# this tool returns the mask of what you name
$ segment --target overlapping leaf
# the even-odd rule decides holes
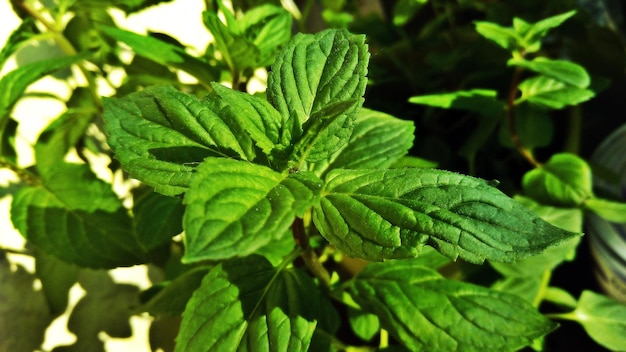
[[[338,169],[328,173],[321,203],[315,207],[314,221],[321,234],[331,243],[350,256],[379,261],[386,259],[417,257],[425,244],[435,247],[443,254],[452,258],[458,257],[479,264],[485,259],[508,262],[540,253],[545,249],[575,235],[550,225],[522,206],[482,180],[450,172],[430,169],[352,170]]]
[[[518,297],[498,292],[470,284],[445,279],[433,269],[421,265],[413,259],[370,264],[355,278],[351,290],[354,299],[365,310],[376,314],[380,319],[381,325],[408,348],[415,351],[429,350],[444,351],[501,351],[516,350],[531,343],[535,339],[549,333],[556,325],[537,312],[535,308]]]
[[[185,262],[191,262],[210,259],[214,260],[247,255],[284,235],[291,225],[296,216],[300,216],[318,200],[322,185],[322,181],[309,171],[290,174],[281,174],[266,167],[247,162],[221,158],[208,158],[198,168],[185,200],[187,210],[184,217],[185,237],[187,251],[184,257]]]
[[[537,76],[527,79],[520,84],[519,88],[522,94],[520,98],[516,101],[516,104],[526,101],[539,106],[552,109],[561,109],[566,106],[579,104],[588,100],[595,96],[594,92],[588,89],[585,89],[570,85],[561,81],[544,76]]]
[[[522,67],[563,82],[579,88],[587,88],[590,83],[590,78],[586,70],[581,66],[572,62],[563,60],[553,60],[542,57],[538,57],[531,61],[520,59],[511,59],[506,63],[510,66],[517,66]]]
[[[11,215],[13,223],[25,238],[43,250],[65,261],[82,266],[98,268],[111,268],[131,265],[143,262],[145,252],[134,236],[130,218],[109,185],[96,178],[86,165],[60,163],[48,170],[42,170],[42,185],[21,188],[12,200]]]
[[[261,351],[307,351],[319,317],[320,305],[319,291],[310,276],[296,269],[274,268],[260,255],[222,262],[208,272],[199,289],[195,291],[183,314],[183,321],[177,340],[176,351],[216,350]]]
[[[365,90],[367,66],[369,56],[363,36],[353,35],[344,30],[326,30],[314,35],[296,35],[286,46],[276,59],[268,78],[268,99],[284,118],[296,118],[303,127],[304,136],[296,146],[296,159],[314,162],[324,159],[348,142],[354,124],[354,120]]]

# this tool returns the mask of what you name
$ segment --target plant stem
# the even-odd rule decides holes
[[[0,169],[5,168],[10,170],[18,176],[20,180],[24,181],[27,185],[38,185],[40,182],[38,176],[27,170],[22,168],[15,164],[11,161],[3,157],[0,157]]]
[[[323,266],[313,248],[310,246],[309,239],[306,233],[303,219],[297,217],[292,224],[292,229],[294,240],[298,246],[302,248],[301,256],[305,264],[312,274],[322,282],[326,287],[330,287],[330,276],[327,270]]]
[[[542,274],[540,287],[538,292],[534,298],[533,302],[533,306],[538,307],[540,307],[539,306],[543,300],[545,295],[551,279],[552,273],[549,269]]]
[[[581,140],[582,118],[582,110],[580,106],[574,106],[570,108],[569,123],[569,129],[567,134],[565,143],[564,147],[564,151],[576,154],[578,154],[580,150]]]
[[[55,40],[63,52],[69,55],[77,55],[77,51],[68,39],[63,35],[62,30],[58,28],[56,23],[51,22],[39,13],[39,12],[24,1],[17,1],[16,3],[28,13],[32,17],[41,23],[49,31],[54,34]],[[102,108],[102,101],[100,96],[97,91],[97,85],[95,79],[89,70],[81,63],[76,63],[87,82],[87,87],[92,97],[93,101],[100,111]]]
[[[540,167],[541,165],[534,157],[529,149],[524,146],[517,130],[517,125],[515,111],[515,102],[519,90],[519,86],[523,69],[516,66],[512,79],[507,99],[506,110],[506,116],[508,123],[511,140],[517,150],[529,163],[535,167]]]

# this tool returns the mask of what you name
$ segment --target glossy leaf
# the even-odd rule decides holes
[[[132,176],[153,187],[156,191],[166,195],[176,195],[186,191],[196,166],[208,156],[224,156],[245,159],[253,159],[255,155],[253,141],[229,114],[219,116],[209,108],[210,104],[198,100],[169,86],[154,86],[120,99],[104,99],[104,110],[105,129],[108,135],[108,142],[121,164]]]
[[[62,260],[81,266],[97,268],[111,268],[143,263],[145,251],[139,244],[132,231],[131,219],[110,186],[94,176],[86,165],[59,163],[49,170],[42,170],[42,185],[21,188],[14,196],[11,207],[11,217],[14,225],[26,239],[48,253]]]
[[[515,350],[530,344],[534,340],[552,331],[556,325],[547,319],[528,303],[513,295],[498,292],[470,284],[446,279],[432,269],[420,265],[413,260],[402,260],[370,264],[355,278],[351,290],[354,299],[365,310],[375,314],[380,318],[381,326],[411,350],[462,351],[494,351]]]
[[[519,84],[519,88],[522,94],[520,98],[516,101],[516,105],[524,101],[528,101],[532,104],[551,109],[561,109],[566,106],[579,104],[588,100],[595,96],[595,93],[591,90],[579,88],[545,76],[537,76],[525,80]]]
[[[0,122],[7,118],[13,106],[20,98],[28,86],[43,77],[51,73],[61,69],[66,68],[86,58],[86,55],[78,55],[39,61],[21,66],[7,73],[0,78]]]
[[[354,129],[348,143],[332,155],[328,161],[321,161],[311,168],[317,173],[336,168],[346,168],[350,169],[363,168],[388,168],[406,154],[413,143],[414,135],[414,126],[412,122],[402,120],[381,112],[367,109],[361,109],[356,119]]]
[[[154,61],[162,65],[179,69],[185,71],[205,84],[209,83],[216,80],[218,76],[207,62],[205,62],[186,53],[184,49],[149,36],[145,36],[141,35],[114,27],[104,26],[98,26],[99,29],[107,35],[116,40],[124,43],[129,46],[136,54]]]
[[[177,340],[176,351],[209,350],[265,351],[307,351],[313,334],[320,309],[319,291],[310,276],[296,269],[274,268],[263,258],[258,255],[244,258],[222,262],[205,276],[199,289],[194,292],[183,314],[183,320]]]
[[[460,258],[475,263],[480,263],[485,259],[504,262],[510,262],[539,253],[576,235],[550,225],[483,180],[450,172],[430,169],[344,170],[340,169],[329,172],[326,178],[326,184],[320,204],[315,206],[314,221],[321,234],[332,244],[350,256],[377,261],[417,257],[425,244],[433,246],[443,254],[453,259]]]
[[[363,36],[353,35],[344,30],[326,30],[314,35],[305,35],[301,34],[294,36],[278,56],[269,75],[267,95],[270,102],[281,114],[284,118],[295,118],[303,128],[303,138],[296,146],[296,158],[313,162],[323,160],[347,143],[354,125],[354,121],[365,90],[367,66],[369,55]]]
[[[588,199],[593,196],[592,185],[592,175],[590,167],[584,160],[573,154],[562,153],[553,155],[548,162],[526,173],[523,178],[523,187],[525,194],[545,204],[565,206],[577,206],[581,205]]]
[[[471,89],[473,90],[459,91],[451,93],[437,94],[433,95],[415,96],[410,98],[409,102],[416,104],[426,105],[440,108],[465,110],[489,116],[499,116],[503,114],[504,110],[504,103],[496,99],[497,92],[492,90],[478,89]]]
[[[542,57],[538,57],[530,61],[523,59],[510,59],[506,64],[510,66],[516,66],[524,68],[565,83],[580,88],[587,88],[590,83],[590,77],[586,70],[581,66],[573,62],[564,60],[553,60]]]
[[[597,342],[608,349],[616,351],[621,350],[626,346],[626,304],[591,291],[585,290],[580,297],[576,308],[573,312],[563,315],[568,319],[574,320],[581,324],[587,333]]]
[[[213,260],[245,256],[283,236],[289,229],[296,216],[303,216],[304,212],[318,200],[323,182],[312,173],[303,171],[291,174],[280,174],[266,167],[236,160],[219,158],[208,158],[198,167],[185,200],[187,208],[184,218],[186,253],[183,259],[186,263],[204,260]]]

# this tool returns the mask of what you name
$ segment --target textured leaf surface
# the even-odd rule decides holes
[[[215,260],[250,254],[274,240],[282,237],[289,228],[296,216],[300,216],[318,200],[322,185],[322,181],[309,171],[291,174],[280,174],[266,167],[242,161],[220,158],[208,158],[198,168],[185,201],[187,208],[184,218],[186,253],[183,259],[187,262],[211,259]]]
[[[275,269],[261,256],[253,256],[222,262],[205,276],[199,289],[195,291],[184,312],[182,325],[177,340],[176,351],[212,351],[216,350],[257,351],[307,351],[316,325],[320,308],[319,291],[310,277],[297,269]]]
[[[13,106],[22,95],[26,88],[31,84],[43,77],[57,70],[68,67],[73,64],[86,58],[85,54],[80,56],[63,57],[39,61],[24,65],[4,75],[0,80],[0,121],[4,120],[8,115]]]
[[[369,54],[362,35],[353,35],[344,30],[326,30],[314,35],[299,34],[292,38],[277,58],[268,77],[268,99],[284,118],[294,117],[303,127],[304,137],[296,147],[298,158],[310,161],[318,161],[327,157],[347,142],[352,130],[357,111],[361,104],[367,81],[366,77]]]
[[[572,86],[560,81],[544,76],[538,76],[527,79],[520,84],[519,88],[522,93],[521,98],[516,101],[516,104],[526,101],[539,106],[552,109],[561,109],[569,105],[576,105],[586,101],[595,96],[593,91]]]
[[[523,178],[523,188],[525,193],[529,196],[543,203],[564,206],[578,206],[583,204],[585,200],[593,196],[592,185],[592,173],[588,164],[581,158],[573,154],[563,153],[553,155],[548,162],[526,173]]]
[[[253,142],[241,127],[226,114],[223,118],[210,109],[208,104],[168,86],[154,86],[120,99],[104,99],[104,112],[105,128],[108,134],[108,142],[121,164],[132,176],[153,187],[157,191],[166,195],[176,195],[186,191],[196,166],[208,156],[226,156],[244,159],[253,159],[255,154]]]
[[[97,27],[107,35],[116,40],[124,43],[131,47],[136,54],[144,57],[165,66],[172,67],[182,70],[197,78],[201,82],[206,84],[216,80],[218,76],[213,71],[209,64],[188,54],[181,48],[152,37],[140,35],[132,32],[113,27],[104,26]]]
[[[623,350],[626,345],[626,304],[591,291],[584,290],[580,298],[578,304],[574,312],[567,315],[573,320],[578,321],[584,328],[589,335],[597,342],[605,347],[615,351]]]
[[[485,259],[504,262],[509,262],[536,254],[575,235],[550,225],[525,208],[490,185],[486,181],[446,171],[427,169],[359,170],[339,170],[329,172],[320,204],[315,207],[314,221],[321,234],[332,244],[348,255],[376,261],[417,257],[425,244],[433,246],[443,254],[452,258],[458,257],[479,264]]]
[[[548,333],[555,328],[555,324],[536,311],[532,306],[516,296],[497,292],[475,285],[445,279],[434,270],[420,265],[413,260],[403,260],[369,264],[355,279],[351,291],[355,300],[365,310],[378,315],[382,327],[386,329],[409,349],[415,351],[429,350],[444,351],[500,351],[515,350],[529,344],[535,339]]]
[[[367,109],[361,109],[358,114],[353,132],[348,143],[332,155],[329,161],[321,161],[312,168],[317,174],[329,169],[340,168],[354,169],[359,168],[388,168],[408,152],[413,143],[414,135],[414,126],[412,122],[402,120],[381,112]]]
[[[53,168],[42,173],[42,185],[21,188],[14,197],[11,207],[11,215],[13,223],[23,236],[43,250],[65,261],[82,266],[101,268],[111,268],[142,263],[145,251],[139,244],[132,231],[131,220],[120,201],[108,185],[94,176],[86,165],[70,164],[58,164]]]

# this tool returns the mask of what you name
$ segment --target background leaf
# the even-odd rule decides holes
[[[550,225],[522,206],[482,180],[446,171],[426,169],[350,170],[337,169],[329,172],[326,178],[326,184],[320,204],[316,206],[313,219],[320,232],[329,242],[348,255],[370,260],[410,258],[418,256],[425,244],[431,245],[443,254],[454,259],[458,257],[471,262],[480,263],[485,259],[508,262],[540,253],[547,248],[576,235]]]
[[[266,167],[246,162],[220,158],[208,158],[198,168],[185,200],[187,208],[184,218],[186,253],[183,260],[187,262],[222,259],[247,255],[279,238],[289,229],[296,216],[303,216],[304,212],[316,202],[322,187],[322,181],[309,171],[291,174],[280,174]]]
[[[516,104],[526,101],[544,108],[555,109],[561,109],[566,106],[579,104],[588,100],[596,95],[593,91],[586,89],[582,89],[545,76],[537,76],[525,80],[519,84],[519,88],[522,93],[521,98],[516,101]]]
[[[41,280],[42,290],[46,297],[50,309],[50,313],[54,315],[62,314],[67,307],[69,296],[69,289],[77,282],[80,268],[76,266],[63,261],[36,248],[35,253],[35,269],[37,277]]]
[[[378,315],[382,326],[411,350],[464,351],[493,351],[514,350],[530,344],[533,340],[550,332],[557,326],[544,317],[529,304],[514,296],[494,291],[475,285],[445,279],[434,270],[420,265],[413,260],[403,260],[369,264],[355,279],[350,290],[354,299],[365,310]]]
[[[573,62],[564,60],[553,60],[542,57],[537,57],[531,61],[523,59],[510,59],[506,65],[522,67],[541,74],[544,76],[549,77],[579,88],[587,88],[590,83],[590,78],[585,68]]]
[[[411,97],[408,102],[419,104],[448,109],[457,109],[470,111],[489,116],[501,116],[504,112],[504,103],[497,99],[497,92],[493,90],[479,89],[474,89],[470,90],[464,90],[451,93],[417,96]]]
[[[274,268],[261,256],[251,256],[223,262],[209,271],[203,280],[199,289],[195,291],[184,312],[182,325],[177,340],[176,351],[203,350],[292,351],[306,351],[311,340],[320,308],[319,291],[311,278],[297,269]]]
[[[135,198],[135,204],[133,208],[133,216],[134,228],[139,242],[149,250],[169,242],[175,236],[183,232],[182,221],[184,210],[181,199],[169,197],[148,190],[145,194],[139,197]]]
[[[121,203],[108,184],[96,178],[86,165],[72,164],[58,164],[42,173],[42,184],[35,186],[21,188],[14,196],[11,206],[11,218],[15,226],[26,239],[48,253],[70,263],[93,268],[111,268],[136,264],[144,262],[145,250],[138,242],[132,230],[131,220]]]

